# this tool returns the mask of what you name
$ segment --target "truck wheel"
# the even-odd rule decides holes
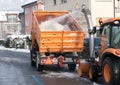
[[[116,59],[106,58],[103,62],[103,63],[102,67],[103,65],[102,69],[103,79],[105,85],[116,85],[120,84],[120,59]]]
[[[97,82],[98,80],[98,70],[96,65],[91,65],[89,69],[89,73],[88,76],[89,74],[89,78],[92,82],[93,81]]]
[[[37,52],[36,63],[36,67],[38,71],[43,71],[43,65],[40,65],[39,61],[40,63],[39,54]]]
[[[36,64],[35,60],[34,62],[33,60],[33,56],[34,58],[36,54],[35,53],[33,49],[31,50],[30,51],[31,62],[31,66],[35,66]]]
[[[69,71],[75,71],[76,67],[76,64],[68,64],[68,67]]]

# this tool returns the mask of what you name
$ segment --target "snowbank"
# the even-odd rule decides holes
[[[52,72],[50,73],[45,76],[50,77],[51,77],[64,78],[65,77],[70,78],[74,78],[79,77],[76,73],[64,72],[59,73],[55,72]]]
[[[50,72],[50,73],[45,75],[46,77],[55,78],[65,78],[72,79],[76,78],[76,79],[78,82],[80,78],[80,82],[81,80],[85,82],[90,82],[91,84],[89,85],[100,85],[94,82],[93,83],[87,78],[79,77],[77,73],[67,72],[59,72],[61,73],[57,72]]]
[[[9,48],[5,48],[4,46],[0,46],[0,50],[6,50],[18,52],[24,52],[28,53],[31,52],[27,49],[21,49]]]

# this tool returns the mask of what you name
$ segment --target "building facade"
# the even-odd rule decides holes
[[[84,14],[81,13],[82,6],[84,5],[89,9],[91,13],[91,17],[93,22],[93,26],[99,26],[98,20],[100,19],[98,18],[108,19],[106,18],[116,17],[120,17],[120,0],[38,0],[39,4],[40,2],[43,3],[44,3],[44,8],[47,12],[47,10],[52,11],[68,11],[73,13],[73,17],[75,17],[80,24],[84,31],[84,32],[88,33],[87,24]],[[88,34],[86,34],[86,37],[88,37]]]
[[[19,13],[19,17],[21,24],[21,33],[24,34],[25,34],[24,25],[25,24],[24,17],[24,12],[20,12],[22,13]]]
[[[10,11],[9,12],[7,11],[8,12],[2,11],[0,13],[0,39],[4,39],[7,35],[16,34],[21,34],[21,25],[18,15],[19,13],[18,12]]]
[[[79,9],[81,9],[81,6],[84,5],[90,9],[92,17],[93,23],[94,25],[98,25],[98,22],[97,22],[99,18],[106,18],[104,19],[112,17],[116,17],[120,16],[120,0],[38,0],[38,2],[40,2],[44,3],[44,7],[45,5],[44,9],[47,10],[62,10],[73,11]]]
[[[94,25],[98,25],[98,19],[101,18],[106,19],[107,18],[116,17],[120,17],[120,0],[91,0],[91,6],[90,10],[91,8],[92,17]]]
[[[22,7],[24,10],[24,30],[25,34],[30,34],[31,33],[32,25],[32,14],[34,10],[43,10],[43,8],[44,8],[42,3],[37,3],[37,1],[34,2],[33,2],[23,5]]]
[[[75,10],[79,8],[80,8],[81,5],[86,4],[87,7],[89,7],[90,0],[38,0],[38,2],[40,2],[44,3],[45,8],[44,6],[45,10],[63,10],[61,11],[65,10],[72,11],[70,10]]]

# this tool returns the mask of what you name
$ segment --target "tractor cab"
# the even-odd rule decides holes
[[[99,30],[101,38],[101,51],[105,50],[107,48],[112,48],[119,49],[120,47],[120,18],[115,18],[113,19],[109,19],[105,21],[99,23],[101,24],[101,25]]]

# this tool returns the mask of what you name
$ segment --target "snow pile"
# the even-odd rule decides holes
[[[63,26],[54,20],[47,20],[49,21],[42,22],[40,26],[42,32],[43,31],[61,31],[65,28]]]
[[[63,77],[72,78],[78,78],[79,77],[78,74],[74,73],[66,72],[56,73],[58,72],[52,72],[46,75],[48,77],[52,77],[65,78]]]
[[[44,75],[44,76],[52,78],[63,78],[74,79],[75,77],[76,81],[80,81],[79,80],[84,82],[88,82],[92,84],[89,85],[100,85],[94,82],[91,82],[88,78],[80,77],[79,77],[77,73],[65,72],[59,72],[61,73],[57,72],[59,73],[55,72],[51,72],[48,74]]]
[[[72,30],[73,28],[69,25],[73,24],[74,20],[73,19],[70,15],[71,14],[67,14],[56,18],[52,18],[48,17],[48,20],[40,23],[40,30],[43,31],[63,31]]]
[[[19,38],[23,39],[28,37],[31,38],[31,35],[26,35],[20,34],[22,35],[12,34],[14,35],[9,35],[5,38],[7,39],[10,38],[12,40],[16,39],[14,38]]]
[[[94,82],[93,83],[92,85],[101,85]]]

